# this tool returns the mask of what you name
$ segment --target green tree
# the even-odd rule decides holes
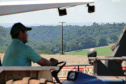
[[[101,36],[103,37],[100,37],[99,41],[98,46],[107,46],[108,45],[107,42],[107,38],[105,36]]]
[[[118,39],[117,35],[113,34],[110,36],[110,40],[111,39],[114,44]]]

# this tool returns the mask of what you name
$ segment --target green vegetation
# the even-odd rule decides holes
[[[94,47],[107,46],[108,44],[115,43],[117,40],[122,30],[126,24],[124,23],[118,23],[108,24],[110,23],[103,24],[99,24],[94,22],[93,25],[89,26],[81,26],[73,25],[75,26],[69,25],[64,26],[64,44],[63,43],[64,52],[74,51],[77,50],[86,49]],[[29,32],[29,38],[36,41],[42,43],[39,45],[33,46],[31,45],[34,49],[49,50],[53,52],[55,55],[55,53],[59,53],[60,50],[61,52],[62,45],[61,47],[62,33],[61,26],[32,26],[33,30],[34,31]],[[37,46],[39,47],[36,47]]]
[[[104,47],[96,48],[97,54],[97,56],[111,56],[113,52],[114,51],[112,51],[110,46],[106,47]]]
[[[111,56],[113,52],[112,51],[110,46],[106,46],[108,47],[99,47],[95,48],[97,52],[97,56]],[[89,49],[85,49],[78,51],[80,50],[77,51],[67,52],[64,54],[69,55],[82,55],[87,56],[87,53]]]
[[[82,55],[87,56],[88,49],[84,49],[75,51],[67,52],[66,51],[65,55]]]
[[[79,50],[93,48],[95,47],[108,46],[108,44],[111,44],[116,42],[121,32],[126,24],[124,23],[115,23],[111,24],[109,23],[103,24],[99,24],[94,22],[93,25],[89,26],[85,26],[69,25],[64,26],[63,41],[64,42],[63,47],[63,51],[66,52],[74,51]],[[33,31],[28,32],[29,36],[29,40],[27,44],[28,45],[29,45],[36,51],[40,54],[55,54],[60,52],[62,47],[62,27],[58,25],[59,26],[46,26],[40,25],[42,26],[31,26],[32,30]],[[3,53],[5,52],[7,48],[11,41],[11,38],[9,34],[10,30],[10,28],[5,28],[1,26],[0,27],[0,52]],[[100,51],[103,53],[110,52],[108,51],[103,51],[105,52]],[[86,50],[82,52],[85,52],[87,55],[87,51]],[[100,54],[98,53],[98,55],[102,55]],[[82,53],[81,53],[82,55],[84,54]],[[46,51],[41,51],[44,50]]]
[[[49,50],[37,50],[36,52],[39,54],[50,54],[48,55],[54,54]]]
[[[59,54],[62,55],[63,55],[64,55],[64,51],[63,50],[63,54],[62,53],[62,51],[60,51]]]

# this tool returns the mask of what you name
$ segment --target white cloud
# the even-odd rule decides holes
[[[112,0],[112,2],[120,2],[122,0]]]

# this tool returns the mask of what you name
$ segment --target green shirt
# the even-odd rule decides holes
[[[39,61],[41,58],[41,56],[36,53],[30,46],[26,45],[21,41],[18,39],[13,39],[6,52],[4,56],[3,63],[2,61],[2,66],[31,66],[31,61],[35,62],[34,63]]]

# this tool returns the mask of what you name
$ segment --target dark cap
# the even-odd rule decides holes
[[[33,29],[32,28],[26,27],[21,23],[16,23],[12,26],[11,31],[11,35],[14,35],[20,31],[25,30],[29,31]]]

